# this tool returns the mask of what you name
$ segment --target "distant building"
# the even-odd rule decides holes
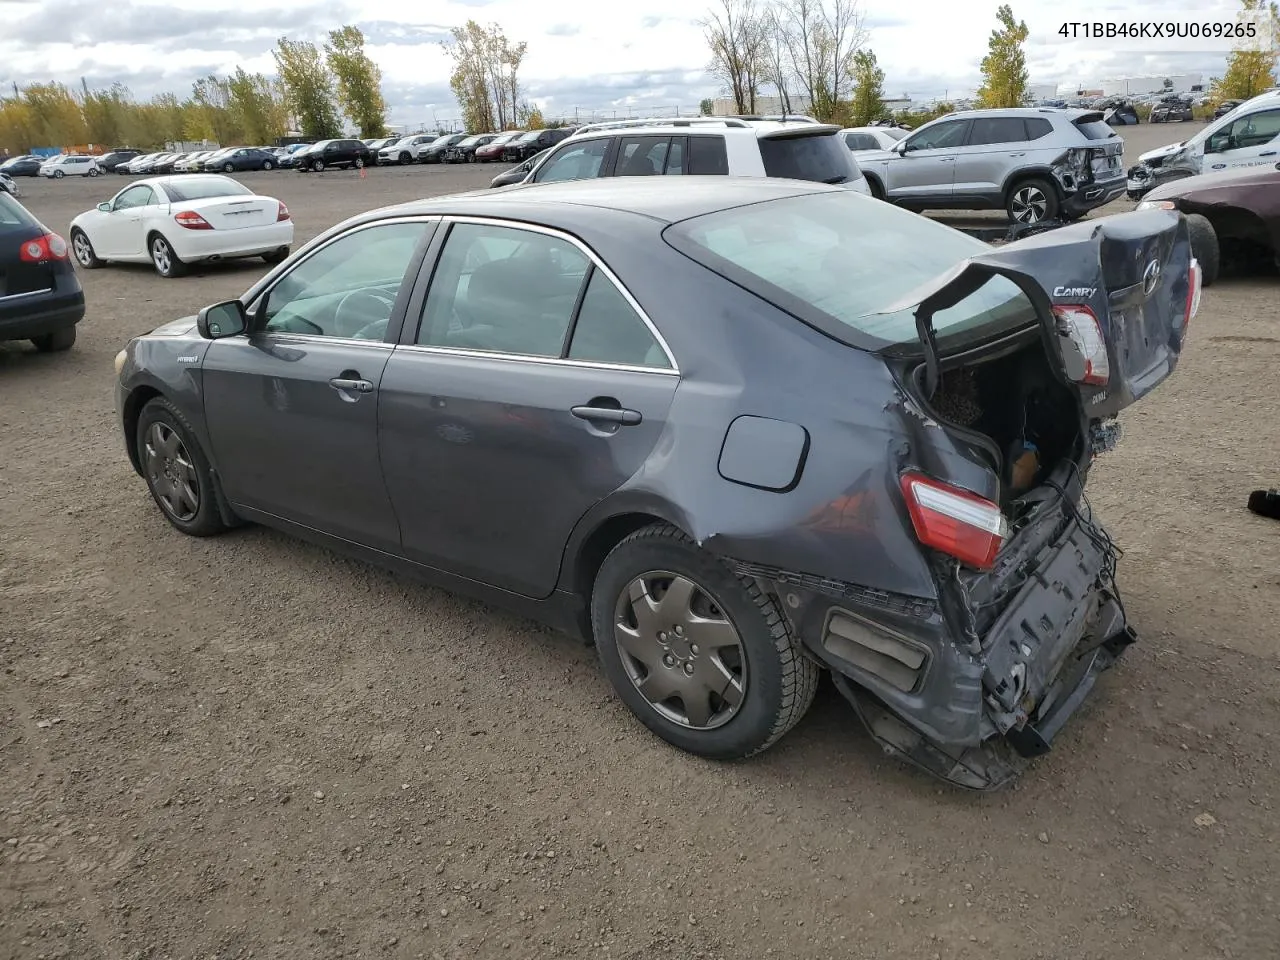
[[[1027,96],[1033,103],[1045,100],[1051,100],[1058,99],[1058,84],[1054,83],[1041,83],[1037,84],[1029,84],[1027,88]]]
[[[1182,93],[1197,92],[1203,88],[1202,77],[1199,73],[1182,75],[1156,75],[1119,78],[1101,81],[1102,96],[1135,96],[1165,92],[1172,93]]]

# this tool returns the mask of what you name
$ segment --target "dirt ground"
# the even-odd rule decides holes
[[[32,958],[751,958],[1255,958],[1280,956],[1280,775],[1274,741],[1280,726],[1280,525],[1245,512],[1248,490],[1280,482],[1280,425],[1273,388],[1280,351],[1280,278],[1227,278],[1208,290],[1176,376],[1125,418],[1121,446],[1099,462],[1088,492],[1122,548],[1121,583],[1140,640],[1054,747],[1013,790],[987,798],[950,790],[880,755],[829,684],[806,720],[775,748],[752,762],[714,765],[674,751],[647,734],[612,696],[590,650],[523,621],[253,527],[203,542],[173,532],[128,466],[112,408],[112,358],[130,336],[244,290],[265,268],[253,263],[166,282],[147,268],[114,267],[83,275],[90,310],[70,354],[39,356],[26,343],[0,346],[0,958]],[[349,214],[384,203],[483,185],[498,167],[412,168],[304,177],[291,172],[245,175],[245,183],[288,202],[302,241]],[[22,183],[30,208],[55,230],[124,184],[108,180]],[[1192,129],[1142,126],[1130,138],[1129,157]]]

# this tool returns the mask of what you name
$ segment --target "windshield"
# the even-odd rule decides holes
[[[456,146],[466,147],[478,144],[482,138],[479,136],[470,136],[460,141]]]
[[[185,177],[168,180],[164,185],[164,190],[173,202],[181,202],[226,196],[252,195],[252,191],[238,182],[224,177],[210,177],[206,178]]]
[[[794,316],[841,340],[870,349],[918,342],[912,310],[880,313],[915,289],[952,269],[957,263],[990,250],[986,244],[922,216],[844,190],[784,198],[720,211],[671,225],[663,236],[675,249]],[[1036,318],[1032,304],[1011,280],[996,276],[968,298],[933,316],[938,339],[998,324],[1001,329]]]
[[[833,184],[842,183],[856,178],[851,154],[837,136],[827,133],[814,135],[760,138],[759,144],[766,175],[770,177],[795,179]]]
[[[896,141],[902,139],[909,131],[903,129],[891,128],[880,128],[880,132],[886,136]]]
[[[542,131],[538,131],[530,131],[519,137],[519,142],[529,142],[537,139]]]

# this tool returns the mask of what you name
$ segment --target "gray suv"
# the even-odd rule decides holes
[[[1122,139],[1104,121],[1101,112],[1050,108],[1021,108],[954,112],[924,125],[886,151],[859,153],[858,160],[874,195],[911,209],[1005,209],[1012,220],[1027,224],[1052,219],[1073,220],[1123,194],[1126,187]]]

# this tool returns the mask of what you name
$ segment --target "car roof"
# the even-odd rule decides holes
[[[584,125],[568,139],[601,135],[658,133],[670,135],[685,135],[695,131],[742,137],[763,138],[779,130],[806,127],[824,127],[834,134],[838,129],[835,125],[818,124],[808,120],[747,120],[735,117],[693,117],[689,118],[664,118],[606,121]]]
[[[499,190],[487,189],[415,201],[376,210],[352,219],[348,224],[409,215],[447,215],[507,218],[548,226],[558,226],[562,220],[578,219],[584,208],[593,208],[603,217],[626,218],[641,217],[666,224],[730,208],[784,198],[824,192],[843,193],[847,189],[813,182],[760,177],[716,177],[611,178],[567,181],[541,184],[521,184]]]
[[[221,174],[200,173],[196,174],[184,174],[180,176],[162,176],[147,178],[136,181],[133,185],[159,185],[163,187],[172,182],[183,183],[188,183],[210,181],[226,181],[231,179]]]
[[[956,111],[935,118],[939,120],[952,119],[974,119],[998,117],[1020,117],[1024,118],[1050,116],[1066,117],[1073,120],[1085,115],[1103,112],[1095,109],[1046,107],[1014,107],[1012,108],[993,108]]]

